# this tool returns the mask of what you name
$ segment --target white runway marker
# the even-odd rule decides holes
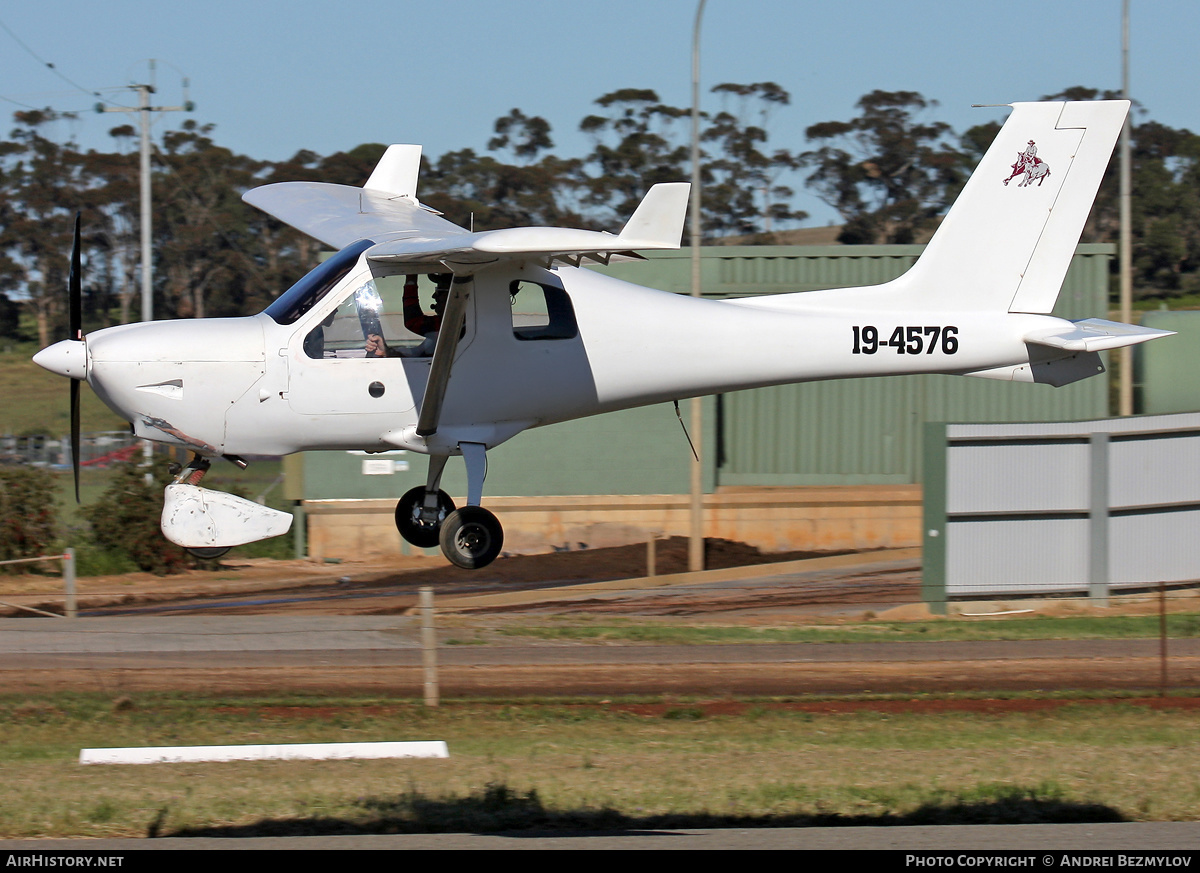
[[[426,758],[448,758],[448,748],[444,741],[420,742],[335,743],[297,744],[111,748],[81,749],[80,764],[129,764],[263,760],[315,760],[401,758],[421,757]]]

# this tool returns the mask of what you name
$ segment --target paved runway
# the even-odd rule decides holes
[[[99,667],[145,667],[154,656],[187,654],[193,666],[317,664],[420,666],[421,658],[419,625],[415,619],[402,616],[193,616],[165,617],[121,616],[72,620],[0,619],[0,657],[5,668],[51,669],[89,661]],[[1158,640],[1070,640],[852,643],[770,643],[691,645],[620,643],[532,642],[515,637],[498,639],[483,645],[446,645],[462,631],[443,630],[438,650],[439,663],[449,666],[580,664],[790,663],[980,661],[1158,657]],[[1200,638],[1170,640],[1172,658],[1200,658]]]
[[[1105,852],[1174,851],[1177,862],[1166,866],[1183,866],[1200,851],[1200,822],[1149,822],[1051,825],[953,825],[898,827],[880,827],[733,829],[677,829],[612,833],[565,834],[553,833],[375,835],[225,839],[205,838],[50,840],[0,840],[0,851],[9,850],[124,852],[142,850],[422,850],[698,850],[877,850],[935,852],[1014,852],[1030,859],[1033,869],[1064,865],[1058,857],[1047,863],[1044,852],[1055,851],[1092,859]],[[943,866],[991,866],[985,862]],[[887,860],[886,855],[871,860]]]

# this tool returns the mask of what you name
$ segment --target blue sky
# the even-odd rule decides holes
[[[366,142],[421,142],[430,157],[467,146],[483,152],[494,120],[515,107],[551,121],[558,154],[582,155],[590,145],[575,129],[599,95],[623,87],[653,88],[671,105],[690,105],[690,50],[696,0],[478,0],[333,2],[121,0],[87,2],[0,0],[0,21],[18,38],[0,28],[0,112],[30,106],[83,111],[80,120],[59,126],[58,137],[73,136],[83,147],[110,148],[106,132],[124,117],[91,113],[95,90],[114,102],[134,102],[125,85],[147,79],[147,58],[157,58],[158,101],[169,106],[182,102],[179,78],[189,76],[197,121],[215,124],[214,138],[222,145],[260,159],[284,159],[304,147],[325,155]],[[1004,113],[970,105],[1028,100],[1074,85],[1120,88],[1120,0],[1014,0],[980,3],[969,0],[843,0],[833,4],[786,0],[708,0],[702,34],[702,89],[724,82],[775,81],[791,93],[793,103],[771,117],[772,145],[804,150],[804,129],[815,122],[851,118],[857,98],[874,89],[917,91],[941,104],[930,115],[961,130]],[[1200,4],[1192,0],[1132,0],[1131,89],[1156,121],[1200,131],[1200,106],[1193,92],[1200,77]],[[797,202],[823,224],[831,213],[809,196]],[[180,125],[184,113],[160,113],[156,129]],[[702,108],[720,110],[718,98],[705,93]]]

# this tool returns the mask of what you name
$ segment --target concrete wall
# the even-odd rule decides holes
[[[921,541],[921,488],[913,485],[846,487],[720,489],[705,497],[706,536],[744,542],[766,551],[867,549],[918,546]],[[582,543],[591,548],[642,542],[652,536],[688,535],[688,495],[497,497],[486,501],[505,527],[505,552],[546,552],[552,547],[578,549]],[[305,501],[309,555],[315,559],[373,557],[411,553],[412,547],[402,541],[393,523],[394,501],[382,499]]]

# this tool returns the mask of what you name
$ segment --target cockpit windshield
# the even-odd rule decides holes
[[[264,311],[280,324],[292,324],[319,302],[350,270],[364,251],[375,244],[370,240],[360,240],[335,254],[303,277],[267,307]]]

